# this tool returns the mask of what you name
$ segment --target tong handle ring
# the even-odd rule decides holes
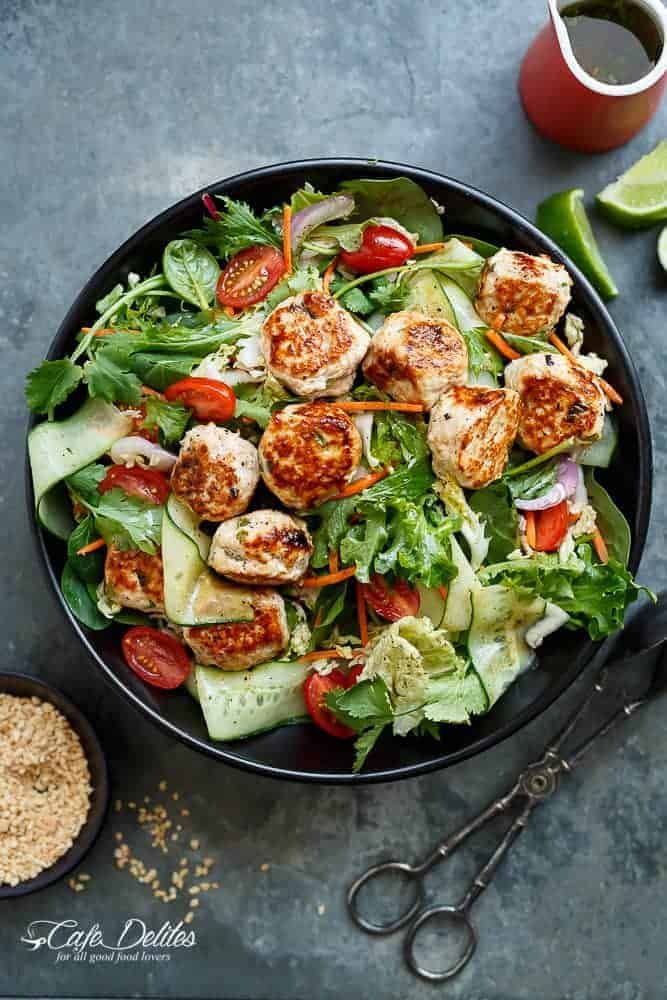
[[[429,982],[444,982],[457,976],[470,960],[474,954],[478,941],[477,931],[468,914],[470,904],[464,903],[457,905],[438,905],[424,909],[412,923],[406,935],[404,946],[404,953],[406,962],[415,975]],[[460,957],[448,968],[440,970],[427,969],[419,962],[415,950],[415,942],[419,932],[430,922],[444,919],[453,925],[458,924],[465,931],[465,943]]]
[[[370,934],[379,935],[391,934],[405,926],[414,918],[425,900],[421,869],[404,862],[388,861],[371,867],[351,884],[347,893],[347,904],[350,915],[359,928]],[[395,919],[384,922],[375,922],[364,917],[359,908],[358,901],[359,892],[374,879],[387,874],[395,875],[402,880],[411,882],[413,886],[413,899]]]

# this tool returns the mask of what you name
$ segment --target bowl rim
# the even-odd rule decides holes
[[[5,682],[18,679],[30,689],[30,693],[15,695],[19,697],[37,697],[52,704],[66,719],[79,738],[88,764],[93,792],[98,794],[95,816],[91,816],[92,802],[85,820],[71,847],[50,866],[33,877],[14,886],[0,884],[0,900],[19,897],[39,891],[63,878],[79,865],[95,844],[105,824],[110,804],[111,792],[108,764],[100,739],[86,716],[74,702],[58,688],[43,679],[24,672],[2,670],[0,674],[0,693],[10,693],[4,687]],[[91,758],[84,743],[93,747],[96,756],[94,773]]]
[[[637,433],[640,444],[637,508],[629,562],[630,571],[636,573],[643,553],[650,518],[653,480],[653,456],[651,434],[646,403],[636,368],[615,323],[598,293],[573,261],[548,237],[520,213],[499,199],[469,184],[431,170],[395,161],[344,156],[290,160],[244,171],[208,184],[168,207],[145,223],[122,243],[95,271],[74,299],[51,342],[46,355],[49,359],[60,356],[63,342],[72,337],[71,328],[89,289],[107,275],[112,276],[125,256],[173,216],[200,203],[202,194],[226,192],[241,184],[276,177],[285,173],[318,169],[372,168],[380,176],[406,176],[418,183],[441,185],[476,202],[543,247],[548,254],[566,266],[604,332],[614,343],[630,387],[637,414]],[[577,657],[538,697],[493,733],[482,737],[465,747],[422,762],[355,774],[296,770],[250,760],[232,749],[243,743],[224,743],[214,746],[183,730],[157,712],[121,681],[96,650],[65,602],[46,546],[45,533],[35,515],[28,453],[26,444],[26,482],[31,529],[42,560],[61,607],[79,639],[102,671],[104,678],[132,705],[164,731],[199,752],[248,772],[279,779],[318,784],[345,785],[369,784],[401,780],[426,774],[457,764],[501,743],[547,710],[587,667],[596,653],[605,646],[587,639]],[[27,432],[38,422],[35,415],[30,415]]]

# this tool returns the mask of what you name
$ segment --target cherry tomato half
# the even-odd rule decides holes
[[[396,621],[404,617],[417,615],[420,605],[419,593],[411,587],[405,580],[397,579],[391,587],[383,576],[376,574],[371,579],[370,583],[362,585],[363,594],[366,601],[373,611],[379,616],[389,621]]]
[[[276,248],[268,246],[248,247],[235,255],[222,272],[218,280],[216,293],[218,301],[224,306],[243,309],[264,299],[282,277],[285,272],[285,260]]]
[[[137,466],[129,467],[122,465],[111,465],[104,478],[98,485],[98,491],[103,494],[117,487],[130,495],[135,496],[147,502],[160,505],[165,503],[170,491],[169,483],[164,474],[156,470]]]
[[[178,687],[187,679],[192,667],[191,661],[183,645],[172,636],[151,627],[140,626],[131,628],[123,635],[122,648],[126,663],[142,680],[155,687],[171,690]]]
[[[356,735],[355,731],[339,722],[328,708],[324,700],[327,693],[340,688],[348,689],[356,682],[360,671],[352,671],[347,675],[337,668],[325,676],[314,672],[304,682],[304,696],[307,709],[314,723],[322,730],[330,735],[340,739],[351,739]]]
[[[223,423],[233,418],[235,410],[236,398],[233,389],[222,382],[212,379],[189,377],[171,384],[165,391],[164,396],[169,402],[176,401],[181,402],[184,406],[194,411],[195,417],[202,422],[212,421],[218,423]]]
[[[360,247],[355,251],[341,251],[339,258],[340,262],[353,271],[364,274],[371,273],[382,269],[401,266],[412,256],[414,249],[412,242],[402,233],[392,227],[381,225],[371,225],[364,230]]]
[[[536,535],[535,550],[542,552],[552,552],[558,549],[567,531],[569,520],[567,502],[565,500],[555,506],[542,511],[537,511],[535,517],[535,531]]]

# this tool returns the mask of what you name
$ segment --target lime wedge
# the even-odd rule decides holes
[[[662,140],[653,151],[639,160],[616,181],[605,188],[597,196],[597,204],[614,221],[625,228],[641,228],[667,218],[667,140]]]
[[[536,225],[556,242],[584,273],[605,299],[610,299],[618,294],[618,289],[601,255],[583,205],[583,189],[570,189],[552,195],[538,206],[536,216]]]
[[[667,226],[662,229],[658,239],[657,250],[658,259],[663,269],[667,272]]]

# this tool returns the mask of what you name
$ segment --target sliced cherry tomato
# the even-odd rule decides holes
[[[282,277],[286,270],[284,258],[276,248],[268,246],[258,246],[245,249],[234,256],[222,272],[218,280],[216,293],[218,301],[223,305],[238,309],[243,309],[264,299]]]
[[[165,503],[170,491],[169,483],[165,475],[159,471],[138,466],[129,467],[122,465],[111,465],[104,478],[98,485],[98,492],[104,493],[115,488],[119,488],[128,494],[157,505],[161,505]]]
[[[401,266],[412,256],[414,249],[412,242],[402,233],[392,227],[381,225],[370,225],[364,230],[360,247],[355,251],[341,251],[339,259],[341,263],[353,271],[365,274],[388,268]]]
[[[167,400],[180,402],[186,407],[194,411],[195,417],[202,422],[212,421],[218,423],[223,423],[233,418],[235,410],[236,398],[233,389],[222,382],[212,379],[189,377],[171,384],[165,391],[164,395]]]
[[[321,675],[314,671],[306,680],[304,684],[304,695],[307,709],[313,721],[317,726],[330,735],[340,739],[351,739],[356,735],[355,731],[339,722],[328,708],[324,700],[327,693],[334,690],[342,688],[347,689],[355,683],[361,670],[347,674],[337,668],[326,675]]]
[[[397,621],[403,617],[417,615],[420,605],[419,593],[411,587],[405,580],[397,579],[391,587],[383,576],[376,574],[371,579],[370,583],[362,585],[365,600],[374,612],[379,616],[389,621]]]
[[[187,679],[192,667],[191,661],[183,645],[174,637],[155,628],[142,626],[131,628],[123,635],[122,648],[126,663],[142,680],[155,687],[166,689],[173,689],[178,687]]]
[[[552,552],[558,549],[567,531],[569,521],[567,501],[564,501],[548,509],[536,512],[535,519],[536,538],[535,550],[542,552]]]

